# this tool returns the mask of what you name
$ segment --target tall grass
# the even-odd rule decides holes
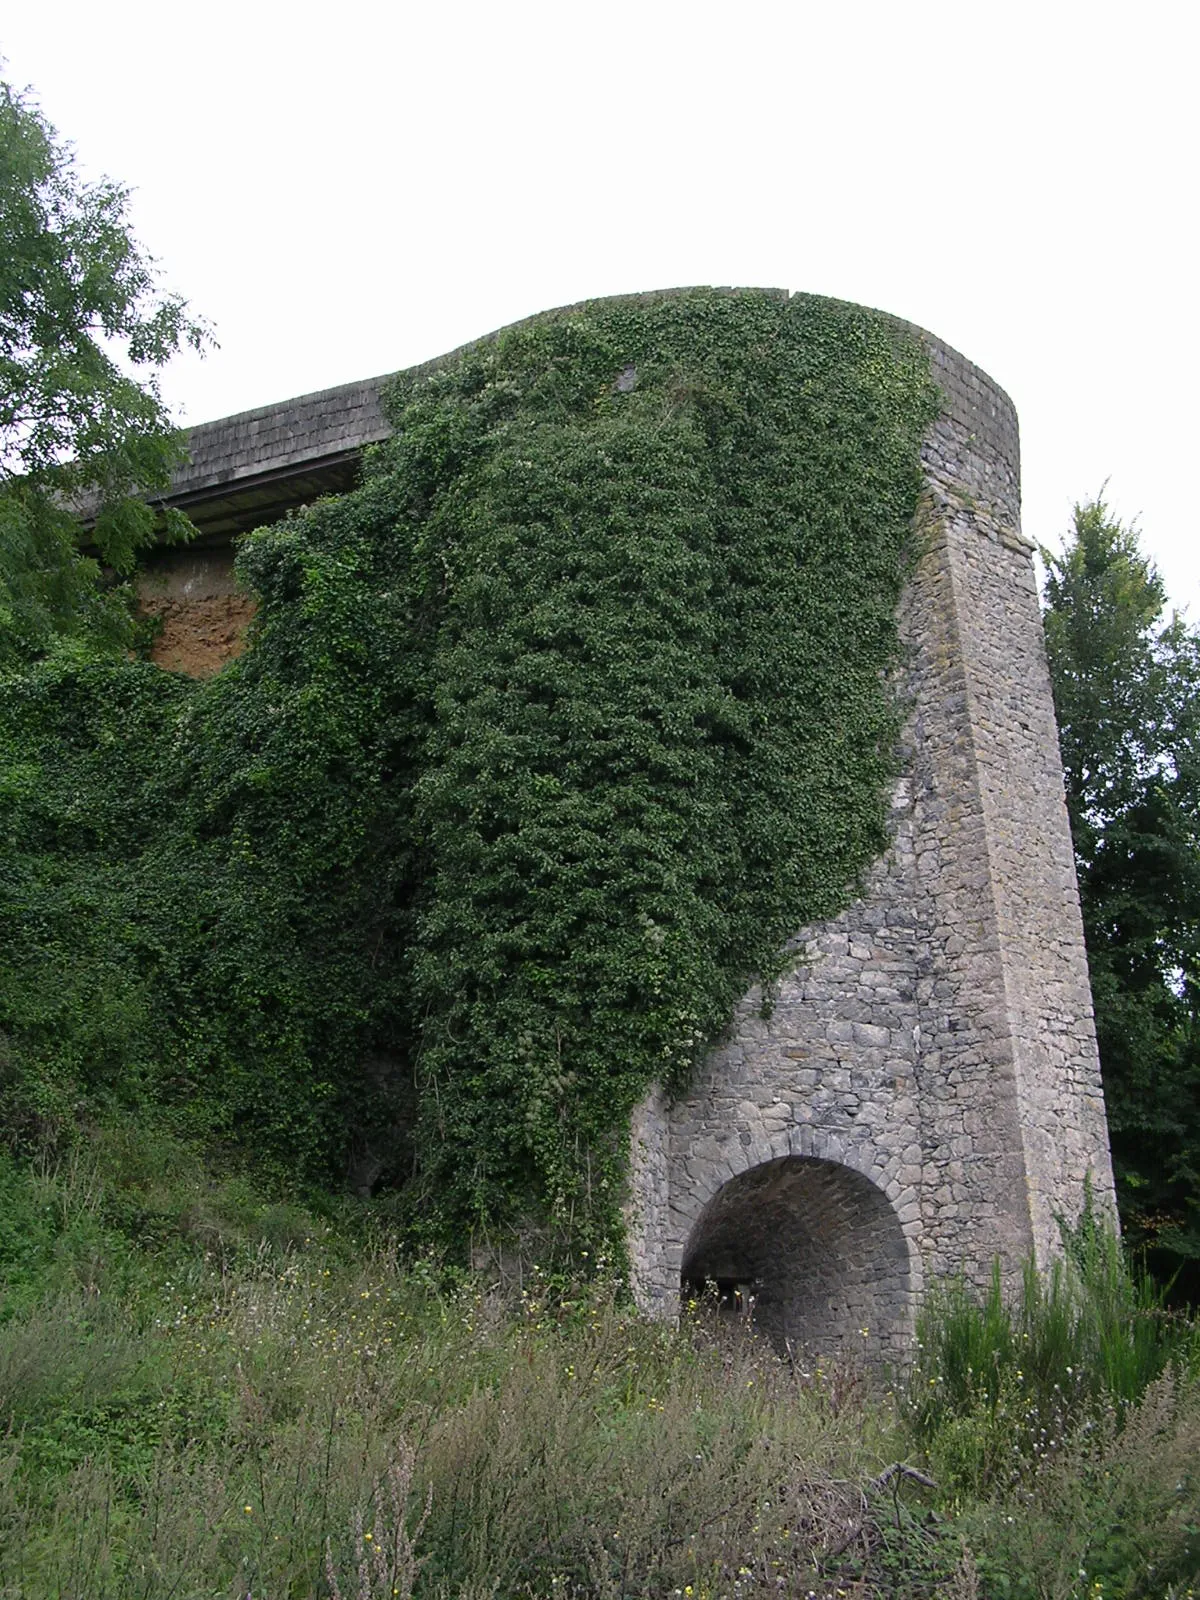
[[[10,1227],[0,1238],[9,1291],[0,1328],[0,1600],[416,1600],[553,1597],[575,1600],[752,1600],[765,1594],[905,1600],[977,1596],[1182,1596],[1195,1571],[1200,1418],[1194,1338],[1129,1280],[1111,1239],[1077,1239],[1057,1272],[1028,1278],[1017,1304],[952,1288],[926,1315],[912,1385],[894,1393],[853,1367],[803,1374],[742,1329],[700,1320],[676,1329],[646,1323],[605,1289],[552,1295],[534,1274],[519,1294],[396,1257],[382,1232],[258,1199],[240,1181],[216,1181],[161,1153],[123,1151],[119,1140],[88,1163],[6,1174]]]
[[[1075,1226],[1061,1225],[1063,1252],[1045,1271],[1026,1261],[1016,1301],[1006,1298],[997,1261],[989,1288],[982,1296],[960,1281],[933,1293],[919,1316],[917,1354],[909,1400],[912,1422],[919,1437],[930,1441],[957,1419],[997,1415],[1018,1398],[1026,1419],[1055,1424],[1060,1435],[1098,1409],[1129,1406],[1169,1367],[1195,1371],[1200,1350],[1193,1322],[1166,1309],[1162,1293],[1145,1275],[1130,1268],[1115,1232],[1096,1218],[1089,1203]]]
[[[835,1403],[833,1386],[801,1380],[754,1338],[649,1326],[606,1297],[578,1304],[565,1316],[531,1296],[517,1309],[494,1303],[483,1289],[438,1296],[375,1261],[342,1278],[319,1262],[265,1256],[253,1266],[165,1289],[160,1314],[150,1319],[79,1296],[58,1299],[0,1329],[0,1361],[11,1425],[0,1475],[0,1595],[78,1595],[93,1600],[130,1595],[376,1596],[384,1574],[407,1572],[422,1594],[748,1595],[820,1585],[828,1574],[868,1569],[880,1542],[869,1488],[898,1448],[891,1419],[860,1404]],[[921,1565],[943,1580],[950,1557],[916,1531],[907,1543],[922,1594]],[[398,1470],[409,1488],[397,1499]]]
[[[112,1158],[116,1180],[75,1164],[28,1174],[13,1207],[48,1219],[37,1262],[23,1254],[0,1335],[0,1399],[8,1427],[0,1452],[0,1595],[6,1600],[189,1596],[386,1598],[389,1588],[431,1596],[701,1596],[831,1592],[885,1564],[908,1572],[913,1595],[934,1595],[951,1583],[961,1552],[876,1480],[904,1446],[887,1403],[867,1405],[867,1377],[846,1369],[804,1379],[752,1336],[700,1321],[678,1330],[644,1322],[607,1289],[553,1297],[534,1278],[507,1300],[484,1279],[456,1281],[311,1217],[284,1243],[268,1232],[275,1217],[217,1186],[175,1195],[159,1163]]]
[[[985,1294],[954,1283],[930,1298],[918,1321],[918,1351],[905,1402],[909,1428],[976,1553],[988,1593],[1038,1600],[1187,1594],[1200,1573],[1200,1344],[1195,1323],[1166,1309],[1160,1292],[1126,1262],[1118,1238],[1086,1208],[1077,1226],[1062,1229],[1063,1254],[1043,1273],[1027,1262],[1015,1300],[1005,1299],[998,1265]]]

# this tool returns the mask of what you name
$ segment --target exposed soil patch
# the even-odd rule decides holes
[[[225,594],[185,599],[144,597],[141,608],[144,613],[163,617],[163,628],[151,651],[151,660],[161,667],[199,677],[211,675],[228,661],[239,655],[244,647],[246,629],[255,609],[253,600],[245,594]]]
[[[151,652],[151,659],[159,666],[195,677],[209,676],[243,651],[247,626],[256,608],[253,600],[235,581],[232,551],[219,549],[169,553],[139,576],[139,607],[144,615],[162,617],[162,629]]]

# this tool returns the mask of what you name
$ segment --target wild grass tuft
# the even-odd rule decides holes
[[[909,1413],[916,1434],[931,1450],[954,1448],[972,1438],[980,1454],[974,1471],[976,1486],[1009,1461],[1012,1453],[1036,1456],[1080,1423],[1110,1408],[1121,1409],[1137,1401],[1155,1379],[1171,1367],[1194,1372],[1200,1355],[1193,1323],[1166,1308],[1160,1290],[1127,1263],[1115,1233],[1096,1219],[1089,1204],[1075,1226],[1062,1226],[1063,1253],[1044,1272],[1026,1261],[1017,1296],[1006,1295],[998,1262],[988,1289],[981,1295],[960,1281],[932,1294],[918,1319],[918,1351],[909,1391]]]

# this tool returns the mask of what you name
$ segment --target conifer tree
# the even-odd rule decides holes
[[[1072,532],[1061,555],[1042,551],[1047,568],[1045,629],[1061,741],[1121,1212],[1127,1240],[1145,1250],[1156,1273],[1175,1280],[1180,1297],[1200,1298],[1200,646],[1200,636],[1177,615],[1165,616],[1165,592],[1160,577],[1139,549],[1137,531],[1120,525],[1099,498],[1076,507]]]

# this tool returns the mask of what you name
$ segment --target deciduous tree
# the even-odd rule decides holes
[[[130,232],[128,189],[109,180],[86,181],[73,155],[27,93],[0,82],[0,667],[43,653],[61,636],[86,635],[95,642],[123,644],[129,636],[129,607],[105,579],[130,572],[138,551],[157,535],[185,537],[190,525],[178,512],[157,516],[144,499],[165,488],[182,452],[181,434],[171,425],[156,378],[163,363],[184,344],[199,348],[208,337],[179,296],[161,291],[155,264]]]

